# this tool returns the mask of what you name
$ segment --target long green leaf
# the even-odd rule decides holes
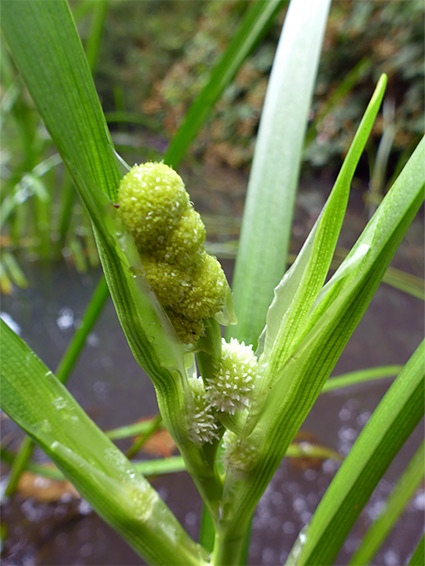
[[[374,368],[370,368],[349,373],[339,376],[332,377],[326,381],[322,389],[322,393],[324,393],[363,383],[368,383],[373,380],[378,379],[393,377],[402,369],[402,366],[396,365],[391,365],[389,366],[381,366]]]
[[[298,345],[288,361],[279,369],[279,375],[260,410],[256,411],[254,406],[240,443],[240,452],[256,453],[255,459],[244,477],[244,482],[240,482],[240,472],[230,464],[225,482],[225,493],[238,493],[232,499],[233,503],[227,507],[229,530],[237,531],[243,523],[243,518],[250,514],[271,478],[291,441],[309,412],[353,331],[367,307],[399,243],[423,200],[423,188],[425,180],[423,157],[424,140],[418,147],[368,225],[346,260],[329,283],[328,302],[319,315],[320,302],[310,317],[314,322]]]
[[[137,289],[137,285],[129,271],[131,266],[119,246],[116,226],[112,220],[113,208],[106,198],[102,198],[102,191],[114,200],[120,175],[104,118],[80,41],[67,2],[60,0],[54,3],[41,0],[17,3],[7,0],[2,4],[2,28],[15,60],[45,123],[63,159],[71,173],[92,220],[100,246],[105,273],[120,319],[136,357],[153,378],[159,373],[158,380],[165,379],[161,369],[163,356],[159,353],[158,348],[169,351],[166,360],[176,348],[164,341],[164,335],[150,300]],[[178,355],[170,364],[179,367]],[[153,335],[147,329],[149,325],[154,331]]]
[[[423,480],[425,472],[425,442],[422,443],[406,468],[387,500],[379,516],[362,538],[360,545],[350,560],[349,565],[365,566],[369,564],[396,522],[402,514],[409,501]]]
[[[356,85],[366,74],[372,65],[372,61],[369,57],[365,57],[357,62],[355,66],[342,78],[342,80],[328,97],[325,103],[316,114],[306,134],[305,141],[305,151],[316,137],[318,133],[318,128],[324,118],[332,112],[332,110],[343,102],[345,97],[354,89]]]
[[[80,325],[71,340],[60,362],[56,371],[56,375],[61,383],[65,383],[72,371],[79,356],[83,349],[88,335],[91,331],[101,312],[109,296],[109,292],[104,277],[102,277],[95,290],[84,314]],[[18,454],[12,466],[7,487],[5,491],[5,496],[10,496],[14,493],[22,472],[32,455],[34,445],[32,440],[26,437],[23,441]]]
[[[66,2],[59,0],[53,4],[36,0],[29,2],[16,2],[12,0],[5,0],[2,4],[2,29],[13,56],[59,152],[81,184],[97,186],[114,199],[120,178],[115,162],[113,150],[85,56]],[[60,128],[60,117],[63,123]]]
[[[320,293],[309,321],[307,332],[315,326],[319,319],[325,319],[330,313],[349,300],[354,299],[359,290],[366,286],[367,296],[359,300],[360,311],[350,313],[352,321],[358,320],[358,316],[362,314],[383,275],[405,232],[424,199],[425,175],[425,163],[423,159],[425,148],[425,136],[418,145],[411,157],[358,240],[331,279],[324,287]]]
[[[186,471],[185,463],[181,456],[174,456],[165,458],[139,461],[131,461],[134,468],[140,472],[143,476],[147,477]],[[298,444],[296,443],[289,446],[285,457],[292,458],[297,458],[328,459],[332,459],[339,462],[343,459],[337,452],[322,446],[317,446],[303,442]],[[28,462],[25,469],[42,476],[57,480],[63,480],[65,476],[56,468],[44,465]],[[7,464],[12,465],[20,455],[16,455],[0,446],[1,458]]]
[[[267,0],[262,2],[255,2],[248,8],[244,18],[219,62],[214,68],[207,84],[189,109],[177,133],[172,140],[164,157],[165,162],[175,167],[179,164],[187,149],[210,114],[213,107],[238,70],[245,59],[268,29],[278,11],[284,4],[284,0]]]
[[[274,299],[268,311],[266,327],[263,333],[264,339],[263,359],[267,360],[268,366],[267,373],[272,377],[266,380],[268,385],[278,369],[290,355],[298,338],[308,323],[311,309],[316,298],[325,281],[336,246],[346,209],[352,179],[372,128],[384,95],[386,83],[386,76],[382,75],[348,152],[329,198],[295,261],[275,290]]]
[[[411,557],[409,562],[409,566],[422,566],[425,562],[425,534],[423,534],[418,544]]]
[[[108,0],[98,0],[93,4],[92,11],[92,19],[86,45],[86,54],[88,63],[92,73],[96,67],[105,25],[105,21],[108,8]]]
[[[145,479],[90,419],[65,388],[26,344],[1,320],[1,339],[0,362],[2,377],[2,409],[29,434],[72,482],[98,513],[120,533],[136,551],[154,564],[198,565],[203,563],[202,550],[192,541],[155,491]]]
[[[132,464],[139,473],[146,477],[186,471],[184,461],[181,455],[167,458],[142,461],[133,461]],[[65,480],[64,474],[57,468],[41,464],[37,464],[29,462],[26,469],[33,473],[56,480]],[[17,458],[11,452],[1,447],[1,459],[6,463],[12,466]]]
[[[125,237],[113,206],[120,177],[118,165],[84,52],[66,1],[34,0],[30,2],[17,2],[6,0],[2,5],[2,29],[17,65],[58,150],[70,172],[91,219],[105,276],[119,318],[134,356],[153,381],[157,394],[161,415],[179,447],[202,494],[220,491],[219,481],[201,447],[188,441],[186,419],[182,418],[185,409],[184,388],[185,372],[184,347],[174,339],[171,327],[154,297],[146,289],[142,280],[134,275],[138,256],[133,243]],[[203,484],[210,482],[215,488],[204,489]]]
[[[299,0],[290,3],[274,63],[264,104],[248,188],[238,253],[232,287],[238,324],[228,329],[228,335],[256,345],[258,337],[264,326],[267,310],[273,297],[273,291],[285,271],[294,203],[303,149],[303,142],[314,86],[323,36],[330,4],[330,0],[311,1]]]
[[[424,301],[425,301],[425,283],[424,279],[391,266],[389,266],[383,278],[383,282],[390,286],[400,290]],[[336,250],[335,255],[342,260],[346,258],[348,252],[343,248],[338,247]],[[340,265],[338,264],[336,268]]]
[[[354,445],[320,503],[312,519],[306,534],[306,542],[297,561],[297,565],[322,565],[331,564],[363,507],[396,454],[424,415],[424,396],[425,374],[423,361],[425,352],[425,345],[423,341],[414,353],[376,409]]]

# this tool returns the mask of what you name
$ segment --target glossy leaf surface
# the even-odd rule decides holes
[[[120,533],[138,553],[147,558],[154,564],[202,564],[201,550],[190,538],[149,483],[97,427],[64,387],[33,352],[2,320],[0,360],[2,377],[2,409],[37,442],[42,449],[64,473],[98,513]]]

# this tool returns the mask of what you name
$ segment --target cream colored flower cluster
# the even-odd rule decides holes
[[[249,403],[250,394],[254,387],[254,384],[258,369],[258,363],[251,346],[246,346],[244,342],[240,343],[232,337],[228,344],[223,338],[222,345],[222,354],[219,371],[216,379],[207,382],[206,389],[211,404],[216,410],[233,414],[237,411],[245,409]]]
[[[189,378],[189,384],[192,394],[192,398],[188,413],[189,419],[189,435],[191,440],[195,442],[205,443],[206,442],[211,443],[216,439],[220,439],[217,433],[218,425],[216,419],[211,410],[211,406],[207,397],[203,381],[201,377]]]
[[[232,338],[229,343],[222,339],[222,355],[218,371],[214,380],[207,380],[203,381],[200,377],[190,381],[193,394],[193,406],[190,412],[190,427],[193,440],[212,443],[217,436],[217,421],[214,413],[223,412],[233,415],[238,411],[244,410],[248,407],[251,394],[254,388],[258,372],[258,361],[251,347]]]

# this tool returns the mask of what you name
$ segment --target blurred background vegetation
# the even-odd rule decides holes
[[[131,164],[161,157],[191,103],[206,83],[247,8],[247,1],[153,0],[140,1],[122,0],[78,0],[71,3],[117,151]],[[377,1],[334,1],[330,14],[306,142],[303,177],[321,189],[336,174],[379,75],[384,71],[390,77],[383,111],[378,118],[364,159],[357,173],[357,180],[366,207],[373,211],[392,180],[409,156],[424,130],[424,21],[422,0]],[[11,292],[13,285],[24,286],[27,282],[16,257],[51,259],[63,256],[81,272],[99,263],[88,219],[76,199],[71,180],[63,168],[46,131],[5,49],[1,47],[1,135],[0,169],[2,182],[1,219],[2,223],[0,281],[3,292]],[[241,215],[247,175],[250,167],[261,110],[272,62],[285,12],[284,7],[266,35],[243,65],[217,105],[189,151],[186,161],[188,171],[202,168],[204,190],[224,182],[222,192],[233,193],[234,202],[227,212],[228,224],[216,220],[223,211],[218,207],[216,219],[210,218],[208,223],[218,231],[226,232],[233,217]],[[225,197],[220,208],[229,206]]]

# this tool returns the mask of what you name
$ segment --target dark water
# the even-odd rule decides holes
[[[2,562],[5,566],[32,565],[104,565],[129,566],[143,563],[123,541],[93,513],[86,502],[66,498],[54,503],[42,503],[17,495],[3,506],[2,521],[8,527]],[[100,427],[105,429],[130,423],[156,413],[156,403],[153,387],[133,359],[110,301],[92,333],[68,384],[73,395]],[[62,264],[46,272],[36,265],[28,266],[27,272],[32,288],[2,299],[2,311],[18,325],[21,335],[53,371],[56,366],[82,314],[100,274],[94,273],[82,278]],[[308,463],[284,459],[259,505],[254,519],[250,563],[254,565],[278,565],[284,562],[301,528],[308,522],[337,469],[337,463],[330,461]],[[334,374],[377,365],[405,363],[423,336],[423,307],[421,301],[382,284],[370,307],[344,352]],[[346,454],[390,384],[390,379],[359,386],[321,396],[302,427],[303,433],[315,442]],[[409,504],[402,518],[373,562],[377,565],[394,566],[404,564],[423,530],[425,495],[422,487]],[[338,558],[337,564],[345,564],[367,528],[379,512],[397,478],[416,449],[423,435],[421,424],[401,451],[376,489],[369,504],[360,517]],[[192,536],[197,537],[201,503],[190,479],[184,472],[155,479],[154,486]],[[21,435],[16,426],[6,419],[3,423],[3,442],[14,448]],[[409,259],[402,250],[397,261],[400,266]]]

